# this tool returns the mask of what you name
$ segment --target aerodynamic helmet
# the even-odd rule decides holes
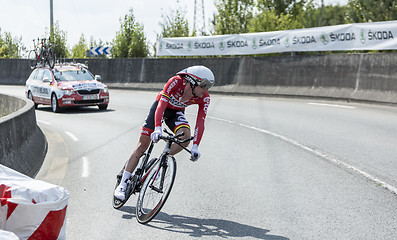
[[[178,72],[177,75],[180,75],[185,77],[189,82],[195,86],[199,86],[206,89],[209,89],[214,85],[215,79],[214,75],[210,69],[204,66],[198,65],[194,66],[192,66]]]

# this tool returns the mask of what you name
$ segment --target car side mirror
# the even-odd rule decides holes
[[[48,77],[44,77],[43,82],[46,83],[50,83],[50,79]]]
[[[101,76],[99,75],[95,75],[95,80],[100,81],[101,80]]]

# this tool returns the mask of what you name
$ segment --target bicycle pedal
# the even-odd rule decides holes
[[[158,193],[163,193],[162,189],[160,189],[154,186],[150,186],[150,188]]]

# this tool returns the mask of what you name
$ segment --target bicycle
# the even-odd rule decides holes
[[[176,162],[174,157],[169,155],[172,143],[175,143],[191,154],[190,150],[181,145],[181,144],[193,139],[193,137],[184,140],[180,140],[179,137],[183,136],[183,133],[174,135],[165,129],[163,130],[168,135],[159,137],[167,142],[159,158],[154,158],[148,161],[155,143],[152,140],[146,153],[143,154],[134,173],[127,182],[126,195],[124,202],[114,197],[113,198],[113,207],[117,209],[121,208],[128,200],[131,195],[139,192],[136,208],[136,217],[138,222],[142,224],[146,224],[154,218],[158,214],[168,198],[174,182],[176,174]],[[117,176],[116,188],[120,183],[124,169],[124,167]]]
[[[38,44],[36,45],[35,41],[33,38],[34,48],[34,49],[29,51],[28,58],[31,69],[37,68],[38,64],[42,65],[40,66],[45,66],[46,62],[48,64],[50,68],[53,68],[55,64],[56,58],[55,54],[52,48],[52,44],[50,43],[47,44],[45,38],[41,39],[36,39],[38,40]]]

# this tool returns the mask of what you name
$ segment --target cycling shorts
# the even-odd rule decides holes
[[[171,130],[175,133],[181,128],[186,128],[190,129],[189,123],[186,119],[184,114],[184,110],[175,110],[167,108],[166,108],[164,112],[163,119],[166,124],[169,128]],[[156,100],[151,107],[142,128],[141,135],[145,135],[150,136],[153,131],[154,131],[155,125],[155,113],[158,105],[158,101]]]

